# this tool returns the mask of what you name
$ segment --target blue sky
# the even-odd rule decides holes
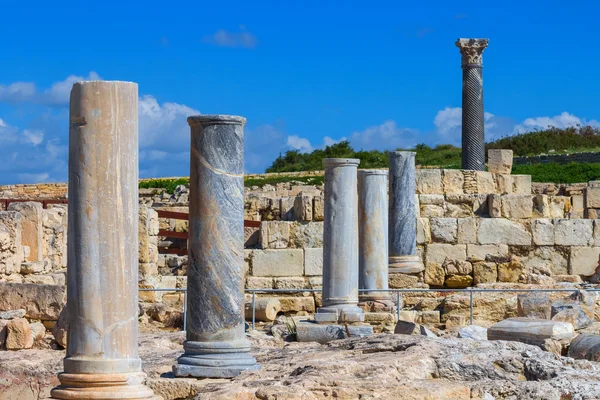
[[[197,113],[220,113],[246,116],[246,171],[261,172],[281,153],[291,149],[307,151],[347,138],[358,149],[390,149],[420,144],[460,143],[461,89],[460,53],[453,43],[459,37],[488,37],[491,43],[484,53],[484,86],[487,139],[552,125],[561,127],[581,123],[599,124],[600,111],[596,97],[600,89],[598,73],[600,25],[597,17],[600,6],[592,1],[557,2],[511,1],[433,1],[411,2],[306,1],[212,2],[186,1],[118,1],[88,2],[64,0],[54,4],[35,0],[27,2],[2,2],[0,69],[0,184],[67,180],[68,95],[73,82],[84,79],[130,80],[139,83],[140,107],[140,177],[188,175],[189,128],[185,117]]]

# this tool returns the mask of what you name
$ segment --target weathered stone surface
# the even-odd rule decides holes
[[[488,208],[489,216],[492,218],[501,218],[502,216],[502,203],[501,196],[496,194],[490,194],[488,197]]]
[[[308,276],[313,276],[322,275],[323,269],[323,248],[307,248],[303,250],[305,251],[304,258],[305,256],[304,265],[304,274]]]
[[[494,176],[497,188],[497,191],[501,194],[512,194],[513,192],[513,180],[511,175],[505,174],[495,174]]]
[[[426,263],[437,263],[442,264],[447,257],[454,260],[466,260],[466,245],[462,244],[455,245],[449,244],[431,244],[427,246],[426,253]]]
[[[531,233],[521,224],[517,222],[505,219],[497,218],[484,218],[479,221],[478,238],[479,244],[497,244],[520,245],[531,245],[532,241]]]
[[[297,248],[323,248],[323,232],[324,222],[294,222],[291,227],[290,234],[290,247]]]
[[[42,204],[37,202],[16,202],[9,205],[8,210],[18,212],[22,215],[21,222],[21,241],[23,246],[29,246],[29,254],[28,261],[43,261],[42,218]]]
[[[531,195],[503,195],[501,197],[502,217],[507,218],[521,219],[522,218],[531,218],[533,210],[533,203]]]
[[[426,263],[425,268],[424,279],[425,283],[431,286],[439,287],[443,287],[445,280],[445,272],[442,264],[434,262],[429,262],[431,263]]]
[[[522,293],[517,295],[517,313],[518,317],[524,317],[538,319],[545,319],[547,320],[551,318],[551,311],[552,301],[546,293]]]
[[[429,218],[438,217],[443,217],[444,215],[444,209],[442,206],[436,205],[423,205],[420,209],[420,216],[423,217]]]
[[[517,257],[512,256],[510,262],[500,263],[498,265],[498,282],[510,282],[514,283],[519,281],[523,275],[524,271],[523,265]]]
[[[424,244],[428,244],[431,242],[432,236],[431,238],[430,222],[429,218],[418,218],[416,226],[416,239],[418,245]]]
[[[520,194],[529,195],[532,193],[531,188],[531,175],[512,175],[513,183],[513,194]]]
[[[485,260],[490,257],[497,258],[506,258],[509,254],[509,250],[508,245],[503,244],[481,245],[476,245],[468,244],[466,248],[467,256],[468,259]]]
[[[443,194],[420,194],[422,195],[418,195],[419,203],[421,205],[442,205],[445,203],[445,199]]]
[[[487,341],[487,328],[475,325],[469,325],[463,327],[458,330],[458,336],[461,338],[476,340],[481,341]]]
[[[4,349],[4,348],[7,332],[6,326],[10,321],[8,320],[0,319],[0,351]]]
[[[281,305],[280,301],[276,298],[266,297],[256,297],[254,303],[254,316],[255,320],[260,321],[274,321],[278,314],[281,310]],[[245,304],[245,316],[246,320],[251,320],[253,312],[252,307],[252,302]]]
[[[290,237],[290,222],[282,221],[265,221],[261,223],[260,234],[260,244],[262,249],[283,249],[289,247]]]
[[[543,344],[545,339],[562,340],[571,340],[574,335],[574,331],[573,327],[570,323],[528,318],[511,318],[493,325],[492,327],[488,328],[488,340],[512,340],[539,346]]]
[[[559,311],[553,307],[553,312],[552,321],[558,321],[567,322],[572,324],[575,330],[579,330],[590,326],[593,322],[587,315],[587,314],[577,306],[572,308],[564,308]]]
[[[598,265],[600,257],[600,247],[580,247],[575,246],[571,247],[570,262],[571,274],[585,276],[589,276],[593,275]]]
[[[52,205],[52,208],[44,209],[42,215],[43,237],[43,259],[49,262],[52,269],[57,269],[66,267],[67,263],[67,226],[68,220],[67,205]]]
[[[456,218],[431,218],[430,221],[431,232],[431,236],[434,242],[449,243],[456,243],[457,237],[457,233],[458,227]]]
[[[54,337],[57,344],[63,348],[67,348],[67,335],[69,323],[68,318],[67,312],[67,308],[65,306],[61,311],[56,325],[52,328],[51,332]]]
[[[39,322],[29,323],[29,325],[33,341],[38,341],[43,339],[45,335],[46,331],[45,325]]]
[[[315,301],[314,297],[295,297],[291,296],[289,297],[278,297],[281,307],[281,312],[284,313],[304,311],[311,313],[315,313]]]
[[[464,176],[461,170],[457,170],[443,169],[443,193],[448,194],[461,194],[465,192],[463,192],[464,180]]]
[[[445,284],[446,287],[451,288],[464,288],[468,287],[472,285],[473,280],[472,276],[468,275],[454,275],[452,276],[446,277]]]
[[[483,283],[492,283],[496,282],[498,278],[498,274],[497,267],[496,263],[490,262],[480,261],[472,264],[473,266],[473,284],[475,285]]]
[[[249,276],[246,280],[246,288],[249,289],[272,289],[274,284],[274,278],[270,277],[255,277]]]
[[[477,218],[460,218],[457,220],[458,224],[457,242],[460,244],[473,244],[477,243],[477,232],[478,222]]]
[[[3,320],[17,319],[22,318],[25,316],[26,312],[24,309],[16,309],[18,310],[14,310],[0,311],[0,319]]]
[[[564,248],[552,246],[540,246],[528,254],[520,257],[522,263],[525,270],[528,274],[533,273],[548,275],[560,275],[568,273],[568,268],[569,248],[566,249],[566,255]]]
[[[446,326],[446,329],[451,329],[459,327],[466,325],[467,320],[466,316],[460,315],[447,315],[446,318],[445,322]]]
[[[6,335],[5,346],[7,350],[18,350],[31,348],[33,344],[33,338],[28,321],[24,318],[10,320],[6,326]]]
[[[252,263],[252,272],[253,276],[302,276],[304,273],[304,253],[302,249],[280,249],[278,250],[270,249],[264,250],[255,250],[253,254]]]
[[[513,160],[513,151],[505,149],[489,149],[488,152],[488,171],[492,173],[501,174],[510,174],[512,170]]]
[[[441,170],[427,169],[417,169],[415,173],[416,181],[416,194],[442,194],[443,192],[442,177]]]
[[[588,334],[579,334],[570,344],[568,352],[568,356],[577,359],[583,359],[596,362],[600,361],[600,336],[596,335]]]
[[[45,320],[57,320],[60,311],[64,306],[66,298],[66,290],[65,286],[11,283],[0,283],[0,310],[26,309],[26,318]]]
[[[13,211],[0,211],[0,273],[8,274],[20,272],[20,265],[24,258],[24,253],[21,238],[21,225],[22,217],[20,213]]]
[[[585,197],[586,207],[589,208],[600,208],[600,187],[596,187],[590,186],[592,187],[587,187],[585,191]]]
[[[323,221],[324,219],[324,197],[322,196],[315,196],[313,202],[313,220],[316,221]]]
[[[554,225],[550,219],[533,219],[532,223],[533,243],[538,246],[550,246],[554,245]]]
[[[593,221],[585,219],[559,219],[555,221],[555,244],[559,245],[574,246],[587,246],[593,243],[592,235],[593,229]]]
[[[426,324],[439,324],[440,322],[440,311],[436,310],[432,310],[430,311],[421,311],[420,313],[420,317],[419,319],[421,323]]]
[[[390,288],[394,289],[409,288],[413,288],[417,285],[419,281],[418,277],[414,275],[410,275],[399,273],[389,273],[389,281],[388,283]]]
[[[299,221],[311,221],[313,218],[313,196],[310,196],[302,194],[296,197],[294,203],[294,213],[296,217]]]
[[[322,344],[326,344],[334,340],[346,339],[346,338],[371,336],[373,333],[373,327],[367,324],[363,325],[337,325],[333,324],[329,325],[323,324],[318,324],[306,321],[296,323],[297,333],[297,338],[299,342],[316,342]]]

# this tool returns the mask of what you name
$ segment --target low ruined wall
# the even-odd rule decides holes
[[[0,199],[63,199],[67,197],[68,183],[44,183],[42,184],[26,184],[4,185],[0,186]]]

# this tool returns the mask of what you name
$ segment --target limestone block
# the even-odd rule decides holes
[[[513,194],[520,194],[532,195],[531,184],[531,175],[512,175],[513,183]]]
[[[572,195],[571,198],[571,210],[577,212],[583,212],[585,209],[585,205],[584,196],[582,195]]]
[[[563,196],[549,196],[550,217],[555,218],[564,218],[569,213],[571,205],[569,197]]]
[[[278,277],[274,279],[274,288],[277,289],[308,289],[308,283],[306,277]]]
[[[431,236],[434,242],[449,243],[456,243],[457,237],[457,231],[458,227],[457,223],[457,219],[453,218],[431,218],[430,220]]]
[[[294,222],[290,228],[290,247],[297,248],[319,248],[323,247],[323,232],[324,222]]]
[[[465,326],[467,321],[466,316],[462,315],[447,315],[446,318],[445,322],[446,326],[446,329],[451,329],[460,327]]]
[[[31,348],[33,344],[33,338],[29,323],[25,318],[10,320],[6,326],[6,335],[5,346],[7,350],[18,350]]]
[[[294,213],[297,220],[304,221],[311,221],[313,218],[313,196],[304,195],[300,195],[295,198],[294,205]]]
[[[592,219],[600,219],[600,209],[587,209],[587,218]]]
[[[14,310],[0,311],[0,320],[8,320],[22,318],[25,316],[26,312],[24,309],[18,309]]]
[[[291,223],[286,221],[264,221],[261,223],[260,234],[260,238],[259,242],[262,249],[283,249],[289,247],[290,237],[290,231]]]
[[[510,174],[512,170],[513,160],[513,151],[506,149],[489,149],[488,152],[488,171],[492,173],[501,174]]]
[[[579,307],[592,319],[596,318],[595,317],[595,307],[598,296],[597,296],[596,292],[592,292],[585,290],[580,290],[570,295],[569,299],[578,303]]]
[[[31,333],[32,339],[34,342],[40,340],[44,338],[46,332],[46,328],[43,323],[38,322],[34,322],[36,323],[30,323],[29,325]]]
[[[531,195],[502,195],[501,199],[502,217],[509,218],[519,219],[520,218],[531,218],[533,210],[533,201]]]
[[[593,221],[585,219],[559,219],[555,221],[555,244],[569,246],[587,246],[592,244],[593,240],[592,236],[593,232]]]
[[[522,293],[517,295],[517,316],[538,319],[544,319],[549,320],[551,317],[551,311],[552,301],[546,293]]]
[[[544,194],[538,194],[533,197],[534,213],[535,218],[551,218],[552,216],[550,205],[549,196]]]
[[[496,189],[499,194],[513,194],[513,180],[511,175],[499,174],[495,174],[494,176],[496,184]]]
[[[8,211],[13,211],[18,212],[22,215],[21,222],[21,241],[23,246],[29,246],[30,250],[28,261],[43,261],[42,218],[42,211],[43,209],[41,203],[35,202],[18,202],[16,203],[10,203],[8,207]]]
[[[20,265],[24,258],[23,249],[21,239],[21,225],[22,217],[21,213],[14,211],[0,211],[0,273],[9,274],[20,271]]]
[[[158,265],[155,263],[139,263],[138,266],[138,271],[139,279],[145,279],[151,276],[157,276],[158,274]]]
[[[526,226],[518,222],[500,218],[484,218],[480,220],[478,231],[478,240],[479,244],[497,244],[520,245],[532,245],[532,236]]]
[[[522,264],[517,258],[513,256],[510,262],[502,263],[498,263],[498,282],[506,282],[515,283],[519,281],[524,272],[524,269]]]
[[[555,233],[554,232],[554,225],[550,219],[533,219],[532,222],[532,227],[533,241],[534,245],[541,246],[553,246],[554,244]]]
[[[49,263],[50,269],[57,269],[66,267],[67,263],[67,210],[66,205],[55,206],[55,207],[43,210],[42,214],[43,242],[43,260]]]
[[[469,287],[472,285],[473,281],[473,277],[469,275],[454,275],[446,278],[445,282],[445,286],[449,288],[464,288]]]
[[[25,262],[21,264],[20,271],[22,275],[34,274],[38,274],[46,272],[45,263],[44,261],[38,261],[34,262]]]
[[[600,361],[600,336],[595,335],[591,334],[579,334],[570,344],[567,356],[576,359],[583,359],[596,362]]]
[[[460,244],[472,244],[477,243],[477,236],[478,218],[459,218],[457,222],[458,223],[457,242]]]
[[[593,245],[596,246],[600,246],[600,219],[594,219],[593,234]]]
[[[476,193],[483,194],[488,194],[496,192],[496,185],[494,181],[492,173],[485,171],[475,171],[476,173],[477,189]]]
[[[450,218],[465,218],[473,216],[474,212],[472,206],[467,204],[458,204],[446,203],[444,207],[444,216]]]
[[[553,306],[553,312],[552,321],[558,321],[567,322],[572,324],[575,330],[583,329],[591,325],[593,322],[587,315],[586,313],[577,306],[571,308],[565,308],[561,310],[554,313],[555,310]]]
[[[600,247],[580,247],[572,246],[571,251],[569,264],[571,269],[570,273],[574,275],[589,276],[593,275],[599,263],[600,255]]]
[[[443,217],[444,215],[444,207],[437,205],[424,205],[420,207],[420,216],[423,217],[429,218],[434,217]]]
[[[563,248],[552,246],[539,246],[534,249],[534,251],[521,257],[521,261],[526,271],[547,275],[560,275],[568,273],[568,268],[569,250],[565,252]]]
[[[492,194],[488,196],[488,208],[489,216],[492,218],[498,218],[502,217],[502,203],[501,196],[496,194]]]
[[[446,194],[463,194],[464,177],[461,170],[443,169],[442,171],[443,175],[443,192]]]
[[[458,330],[458,337],[463,338],[481,341],[483,340],[487,340],[487,328],[475,325],[469,325],[465,326]]]
[[[585,203],[587,208],[600,208],[600,187],[594,187],[588,186],[585,190]]]
[[[570,323],[537,319],[516,317],[518,318],[510,318],[499,322],[488,328],[488,340],[503,340],[516,341],[539,346],[544,344],[545,339],[562,340],[568,340],[572,339],[574,335],[574,331],[573,327]]]
[[[424,324],[439,324],[440,322],[440,311],[436,310],[432,310],[434,311],[421,311],[419,321]]]
[[[310,296],[309,297],[289,296],[284,297],[277,297],[281,305],[281,312],[284,313],[295,312],[299,312],[304,311],[310,313],[315,313],[315,302],[314,297]]]
[[[430,219],[426,218],[417,218],[416,229],[416,240],[418,245],[425,244],[429,244],[431,241]]]
[[[454,260],[466,260],[466,245],[462,244],[455,245],[449,244],[431,244],[426,246],[426,255],[425,257],[426,263],[437,263],[442,264],[447,257]]]
[[[404,274],[400,273],[390,273],[388,281],[389,288],[395,289],[412,288],[418,285],[419,279],[417,276]]]
[[[313,220],[316,221],[323,221],[324,219],[324,197],[322,196],[315,196],[313,200]]]
[[[281,309],[281,302],[276,298],[259,297],[261,298],[255,298],[254,307],[254,316],[255,320],[260,321],[274,321]],[[252,302],[245,304],[245,318],[248,320],[252,320]]]
[[[425,283],[431,286],[439,287],[443,287],[445,280],[445,273],[444,269],[440,263],[430,262],[431,263],[426,263],[425,267],[424,278]]]
[[[3,311],[7,310],[26,309],[26,317],[30,319],[49,320],[57,320],[61,309],[63,308],[66,298],[66,287],[55,285],[44,285],[20,283],[0,283],[0,310]]]
[[[419,204],[422,205],[443,205],[445,202],[444,195],[440,194],[420,194],[419,196],[418,194]]]
[[[477,245],[469,244],[466,249],[467,251],[467,258],[470,260],[486,260],[490,257],[495,258],[504,258],[508,257],[509,251],[508,246],[503,244],[483,245]]]
[[[23,283],[39,284],[46,285],[54,285],[55,283],[54,279],[52,276],[48,275],[26,275],[23,280]]]
[[[413,310],[402,310],[400,313],[399,317],[399,321],[411,322],[415,323],[418,318],[418,312]]]
[[[373,333],[373,327],[367,324],[363,325],[347,325],[325,324],[319,324],[306,321],[302,321],[296,324],[297,331],[296,335],[299,342],[316,342],[322,344],[328,344],[330,341],[344,339],[350,337],[362,337],[371,336]]]
[[[308,276],[318,276],[322,275],[323,271],[323,248],[307,248],[303,250],[305,251],[304,258],[304,274]]]
[[[497,264],[493,262],[480,261],[472,264],[473,266],[473,281],[474,285],[485,283],[495,283],[498,278]]]
[[[416,194],[443,194],[442,171],[438,169],[417,169],[415,173],[416,177]]]
[[[281,220],[286,221],[292,221],[297,219],[294,213],[295,197],[283,197],[280,201],[280,216]]]
[[[253,254],[252,263],[252,276],[302,276],[304,273],[304,253],[302,249],[268,249],[264,250],[255,250]]]

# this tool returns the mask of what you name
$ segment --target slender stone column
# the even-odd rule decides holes
[[[323,162],[325,169],[323,256],[323,306],[318,309],[314,319],[318,322],[359,322],[364,320],[364,312],[357,306],[358,300],[358,229],[357,198],[357,168],[360,161],[356,159],[334,158],[325,158]]]
[[[245,118],[225,115],[202,115],[189,117],[188,122],[191,128],[190,189],[187,298],[187,339],[184,343],[185,352],[173,367],[175,376],[212,377],[234,377],[244,370],[260,368],[250,353],[250,343],[245,337],[244,304],[244,274],[243,270],[244,256],[244,187],[243,183],[244,161],[244,130]]]
[[[75,83],[71,91],[70,105],[69,156],[69,197],[67,294],[68,340],[63,372],[58,375],[61,385],[50,392],[54,399],[153,399],[153,392],[142,384],[145,378],[138,355],[138,107],[138,84],[128,82],[90,81]]]
[[[462,58],[463,81],[462,82],[462,168],[468,170],[474,170],[485,171],[484,118],[483,88],[482,67],[482,54],[488,43],[488,39],[458,39],[456,45],[460,50]]]
[[[411,274],[423,271],[424,267],[416,251],[416,210],[415,157],[416,153],[398,151],[389,153],[389,249],[389,273],[406,273]]]
[[[358,209],[359,221],[359,289],[388,289],[388,205],[387,180],[388,170],[358,170],[358,191],[359,205]],[[389,300],[389,293],[383,292],[359,292],[359,302]]]

